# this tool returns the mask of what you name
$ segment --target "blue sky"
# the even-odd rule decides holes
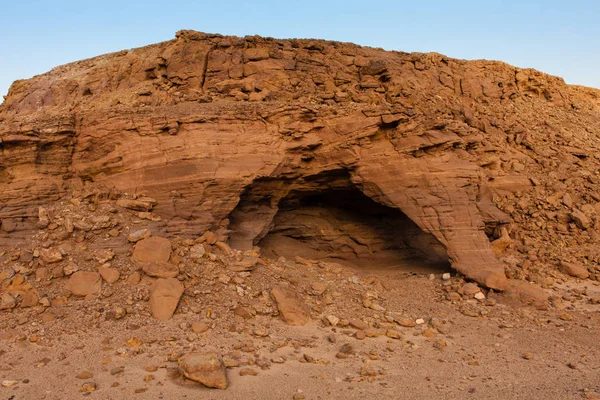
[[[171,39],[177,30],[186,29],[240,36],[256,34],[279,38],[306,37],[345,41],[393,50],[426,52],[434,51],[456,58],[501,60],[520,67],[530,67],[564,77],[567,82],[600,88],[600,0],[546,0],[469,0],[373,1],[253,0],[171,1],[104,0],[91,2],[79,0],[3,0],[0,10],[0,96],[5,94],[12,81],[46,72],[55,66],[109,52],[132,48]]]

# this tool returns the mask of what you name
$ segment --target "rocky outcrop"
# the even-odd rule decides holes
[[[18,240],[40,220],[38,208],[74,191],[91,193],[99,187],[106,196],[121,196],[120,206],[139,211],[140,217],[153,221],[153,230],[168,236],[196,237],[211,229],[219,239],[244,250],[273,239],[269,232],[307,244],[312,250],[331,248],[350,258],[408,249],[427,254],[427,246],[448,259],[455,269],[490,288],[506,289],[505,268],[511,276],[516,268],[534,268],[536,263],[555,262],[558,252],[557,235],[576,235],[570,244],[584,247],[597,242],[597,168],[600,92],[566,85],[560,78],[495,62],[455,60],[438,54],[407,54],[319,40],[279,40],[255,37],[237,38],[181,30],[175,40],[69,64],[28,80],[14,83],[0,110],[0,236],[7,242]],[[287,235],[297,224],[288,217],[322,206],[309,203],[314,196],[348,195],[366,197],[382,208],[380,218],[407,222],[399,232],[415,232],[386,247],[388,226],[369,233],[362,224],[348,224],[335,235]],[[489,242],[511,234],[517,249],[527,241],[548,242],[533,253],[526,250],[514,261],[498,259]],[[173,274],[160,271],[154,274],[165,279]],[[411,244],[408,236],[422,238]]]

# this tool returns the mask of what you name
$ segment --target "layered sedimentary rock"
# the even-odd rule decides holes
[[[67,193],[103,187],[129,201],[148,195],[157,203],[138,202],[159,217],[154,226],[168,236],[195,237],[210,229],[236,247],[244,249],[274,241],[270,233],[342,254],[383,253],[409,248],[446,257],[455,269],[491,288],[504,289],[507,284],[505,272],[559,264],[559,249],[568,244],[575,250],[567,256],[582,261],[581,250],[597,242],[598,140],[600,129],[600,91],[566,85],[563,80],[532,70],[523,70],[499,62],[455,60],[438,54],[390,52],[351,44],[313,40],[280,40],[256,37],[236,38],[181,30],[175,40],[69,64],[28,80],[15,82],[0,109],[0,239],[17,241],[40,222],[39,207],[59,199]],[[329,209],[319,214],[310,200],[322,195],[335,208],[335,195],[366,198],[381,208],[373,215],[391,224],[372,223],[379,236],[367,232],[366,221],[344,224],[345,213],[336,214],[334,234],[288,234],[296,229],[312,230],[298,221],[307,215],[330,215]],[[314,233],[328,224],[311,217]],[[350,200],[353,215],[360,214],[360,200]],[[516,252],[511,257],[497,258],[508,245]],[[402,236],[400,242],[388,238],[390,229]],[[489,242],[504,239],[493,249]],[[597,262],[597,254],[587,260]]]

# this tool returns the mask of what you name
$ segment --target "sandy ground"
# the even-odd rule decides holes
[[[100,399],[179,399],[192,398],[215,399],[363,399],[367,396],[389,399],[557,399],[600,398],[600,367],[598,337],[600,325],[599,306],[569,303],[565,311],[544,311],[500,302],[493,306],[485,306],[472,300],[458,303],[443,300],[440,294],[441,279],[429,280],[427,275],[392,274],[385,277],[388,288],[386,308],[419,316],[428,321],[432,318],[441,320],[444,327],[431,334],[424,325],[398,328],[404,336],[399,340],[383,337],[355,339],[353,329],[326,326],[317,320],[304,327],[291,327],[276,318],[265,322],[269,336],[261,337],[215,329],[192,341],[182,327],[190,315],[176,314],[172,320],[163,323],[151,321],[139,328],[131,320],[107,321],[91,326],[83,321],[78,329],[61,330],[68,318],[82,318],[76,312],[62,320],[50,322],[46,329],[31,321],[4,333],[0,346],[0,380],[19,382],[0,389],[1,399],[75,399],[83,396]],[[240,367],[228,369],[229,388],[225,390],[209,389],[190,381],[183,382],[176,372],[176,354],[191,350],[228,352],[243,340],[252,340],[255,350],[252,355],[272,359],[281,355],[290,357],[282,364],[273,363],[265,370],[251,365],[258,376],[239,376]],[[345,342],[352,345],[355,352],[344,359],[335,358],[338,351]],[[96,385],[94,392],[82,393],[79,389],[89,381]],[[83,371],[89,371],[93,377],[85,379],[76,378]],[[38,342],[31,343],[31,335],[37,330]],[[300,362],[306,353],[314,362]],[[276,348],[272,343],[297,343]],[[155,372],[145,371],[148,366],[158,367]],[[71,320],[67,326],[77,326],[77,320]],[[375,375],[361,372],[365,367]],[[558,290],[572,290],[566,285]]]

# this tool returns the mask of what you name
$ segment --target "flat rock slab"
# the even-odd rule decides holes
[[[166,279],[159,279],[152,285],[149,303],[152,314],[157,320],[169,320],[172,316],[176,309],[180,299],[184,291],[184,287],[182,283],[176,279],[172,278]]]
[[[167,262],[150,262],[146,263],[142,263],[142,270],[148,275],[152,277],[161,278],[174,278],[179,274],[179,270],[178,266],[172,264]]]
[[[171,255],[172,249],[170,241],[164,237],[154,236],[141,240],[136,243],[132,257],[134,262],[147,263],[167,263]]]
[[[226,389],[228,386],[228,381],[224,364],[220,356],[215,353],[189,353],[184,355],[178,360],[179,370],[185,377],[211,388]]]
[[[587,268],[581,264],[565,262],[563,261],[560,265],[560,270],[564,273],[570,276],[575,277],[582,279],[587,279],[589,276],[589,272]]]
[[[99,292],[101,288],[102,284],[102,278],[100,274],[96,272],[84,271],[79,271],[72,274],[67,283],[65,287],[70,292],[74,295],[79,296],[86,296],[90,294],[94,294]]]
[[[288,288],[280,286],[274,287],[271,292],[271,296],[274,300],[283,319],[287,324],[295,326],[300,326],[304,325],[310,321],[310,314],[308,308],[300,296]]]

